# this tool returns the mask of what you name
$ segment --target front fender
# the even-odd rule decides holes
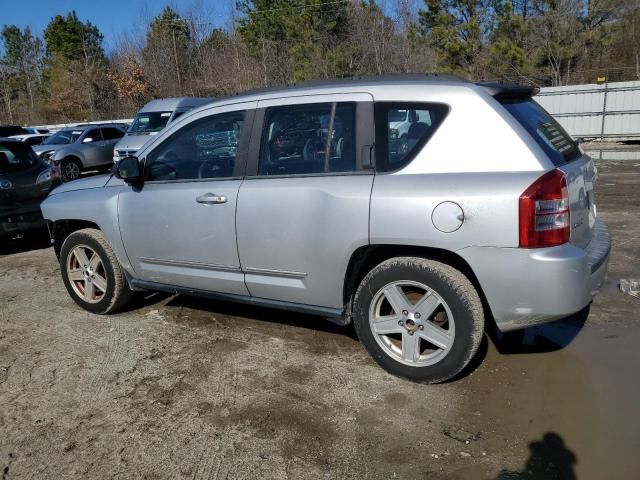
[[[82,221],[96,224],[106,237],[120,263],[127,273],[133,274],[133,270],[126,254],[120,234],[118,220],[118,197],[122,186],[96,188],[67,191],[57,194],[49,195],[41,205],[43,217],[50,222],[73,221]]]
[[[77,157],[82,163],[84,159],[75,149],[69,147],[65,147],[55,151],[51,156],[51,160],[58,162],[70,156]]]

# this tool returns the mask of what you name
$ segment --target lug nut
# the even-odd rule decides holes
[[[413,335],[414,334],[413,330],[409,330],[408,333],[409,335]]]
[[[421,318],[421,314],[418,312],[415,313],[415,318],[417,319]]]
[[[419,330],[424,330],[424,325],[419,325]]]
[[[405,317],[406,316],[408,315],[408,311],[407,310],[403,310],[402,313]]]
[[[398,320],[398,325],[401,326],[403,326],[403,322],[401,319],[399,322]]]

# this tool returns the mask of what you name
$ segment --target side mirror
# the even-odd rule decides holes
[[[94,141],[92,137],[85,137],[82,141],[82,143],[90,143]]]
[[[134,156],[129,156],[121,159],[114,167],[114,173],[118,179],[119,178],[130,184],[137,184],[142,182],[142,174],[138,158]]]

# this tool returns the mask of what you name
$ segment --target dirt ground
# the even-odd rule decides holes
[[[485,339],[477,362],[462,378],[439,386],[417,385],[388,375],[369,358],[349,328],[338,328],[318,318],[286,312],[163,295],[148,296],[123,313],[103,318],[81,311],[66,294],[53,251],[40,241],[26,239],[4,247],[0,259],[0,468],[4,479],[41,478],[133,478],[252,479],[256,478],[507,479],[632,479],[640,472],[640,383],[640,299],[619,293],[616,285],[621,278],[640,278],[640,163],[599,163],[598,211],[612,229],[614,244],[608,285],[594,303],[588,320],[576,318],[526,330],[522,336]]]

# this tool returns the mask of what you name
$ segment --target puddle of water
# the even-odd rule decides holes
[[[556,478],[600,479],[605,478],[635,478],[640,468],[640,420],[637,414],[637,407],[640,403],[639,360],[640,326],[607,328],[573,321],[556,323],[525,330],[519,340],[507,348],[499,343],[490,347],[482,370],[492,377],[493,389],[477,393],[474,406],[491,420],[492,440],[499,442],[492,447],[497,449],[515,445],[514,450],[522,456],[522,469],[546,437],[562,442],[564,448],[575,457],[575,465],[566,465],[576,475]]]

